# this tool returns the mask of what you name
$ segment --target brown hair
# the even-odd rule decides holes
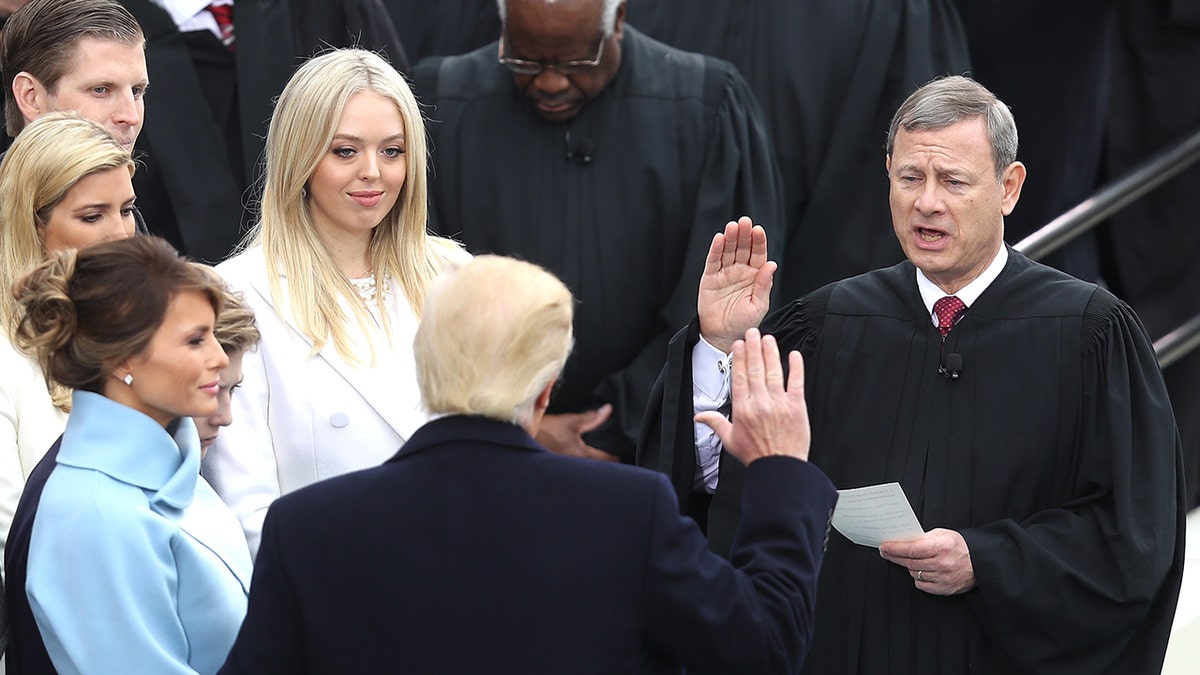
[[[13,82],[18,73],[27,72],[39,81],[48,91],[53,92],[75,54],[76,43],[83,38],[88,37],[134,45],[144,43],[143,31],[133,15],[115,0],[33,0],[12,14],[4,25],[2,46],[0,50],[0,71],[4,76],[5,121],[7,133],[14,138],[24,129],[25,121],[13,94]]]
[[[257,328],[255,314],[244,301],[244,295],[228,287],[214,269],[201,263],[192,263],[201,271],[221,286],[224,292],[222,307],[215,320],[214,335],[218,343],[227,354],[247,351],[256,346],[261,340],[261,334]]]
[[[14,344],[37,359],[48,382],[100,394],[112,368],[143,351],[162,323],[171,300],[180,293],[195,291],[207,294],[218,316],[225,296],[220,285],[183,258],[164,240],[149,235],[100,244],[80,251],[68,249],[55,255],[18,281],[13,291],[23,312],[14,331]]]

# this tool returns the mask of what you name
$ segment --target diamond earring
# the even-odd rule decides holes
[[[133,377],[131,373],[124,376],[123,381],[127,386],[131,386],[133,382]]]

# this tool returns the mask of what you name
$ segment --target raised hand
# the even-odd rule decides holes
[[[701,335],[716,348],[728,352],[733,342],[743,336],[748,328],[757,326],[769,310],[769,297],[777,264],[768,260],[766,234],[761,226],[755,226],[749,217],[743,216],[737,221],[727,223],[724,232],[714,236],[706,262],[698,293],[698,312]]]
[[[789,353],[789,373],[786,389],[778,346],[773,336],[761,336],[757,328],[747,329],[745,340],[738,340],[732,345],[733,365],[731,384],[733,418],[732,422],[716,411],[703,412],[695,416],[695,421],[708,425],[719,437],[725,450],[746,464],[761,457],[771,455],[786,455],[807,461],[811,436],[804,390],[804,369],[802,356],[796,350]]]

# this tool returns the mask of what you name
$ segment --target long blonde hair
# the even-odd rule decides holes
[[[127,167],[132,176],[134,164],[129,152],[103,127],[72,112],[46,114],[27,126],[18,136],[0,164],[0,301],[0,315],[5,337],[11,340],[21,312],[14,296],[14,283],[48,257],[44,247],[44,230],[50,214],[77,182],[92,174],[114,168]],[[70,390],[48,382],[54,405],[64,410],[69,409]]]
[[[278,307],[283,299],[282,279],[287,278],[287,293],[295,323],[313,343],[314,355],[331,340],[341,356],[352,364],[362,361],[354,352],[348,318],[338,302],[345,297],[362,333],[370,337],[373,324],[366,303],[340,271],[318,233],[303,190],[329,148],[343,112],[351,96],[368,90],[393,102],[403,119],[406,148],[407,178],[396,204],[373,231],[369,251],[370,265],[381,285],[387,280],[399,284],[415,314],[420,317],[426,289],[439,272],[453,243],[427,234],[427,141],[418,104],[402,75],[377,54],[354,48],[331,51],[311,59],[299,68],[281,93],[268,129],[260,220],[248,235],[243,248],[262,245],[272,297]],[[390,336],[384,305],[384,292],[375,295],[386,334]]]

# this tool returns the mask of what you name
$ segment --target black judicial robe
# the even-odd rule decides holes
[[[967,672],[1148,673],[1160,670],[1182,578],[1185,523],[1180,452],[1169,401],[1146,332],[1130,309],[1106,291],[1010,252],[1007,266],[949,334],[944,350],[962,355],[962,377],[952,381],[938,373],[941,339],[921,300],[909,262],[826,286],[768,318],[763,330],[778,336],[782,350],[800,349],[806,357],[806,389],[813,429],[811,459],[842,489],[895,481],[902,485],[923,527],[959,530],[969,547],[978,587],[958,596],[938,597],[916,590],[906,570],[833,533],[817,587],[816,635],[805,670],[812,673],[963,673]],[[666,471],[683,499],[691,499],[692,444],[690,352],[698,330],[695,323],[672,341],[668,364],[647,420],[639,464]],[[737,522],[741,483],[736,461],[722,455],[720,482],[709,516],[710,544],[722,551]]]
[[[954,0],[656,0],[628,3],[628,20],[652,37],[682,49],[703,53],[730,61],[743,73],[763,108],[784,181],[788,244],[774,246],[780,267],[775,284],[779,297],[793,299],[838,279],[896,263],[904,256],[891,230],[877,227],[890,217],[884,161],[886,135],[891,116],[913,90],[937,76],[971,71],[967,39]]]
[[[780,181],[759,109],[742,76],[727,62],[670,48],[625,26],[620,69],[608,87],[568,123],[550,123],[539,117],[514,85],[511,73],[496,62],[496,43],[459,57],[425,59],[416,68],[414,78],[418,96],[431,105],[432,168],[429,187],[431,219],[438,232],[462,240],[471,252],[514,255],[542,265],[560,277],[579,301],[575,319],[576,344],[549,412],[573,412],[612,402],[614,422],[586,437],[592,445],[632,460],[642,414],[671,333],[694,314],[697,284],[711,238],[730,220],[747,213],[763,224],[774,241],[781,237]]]

